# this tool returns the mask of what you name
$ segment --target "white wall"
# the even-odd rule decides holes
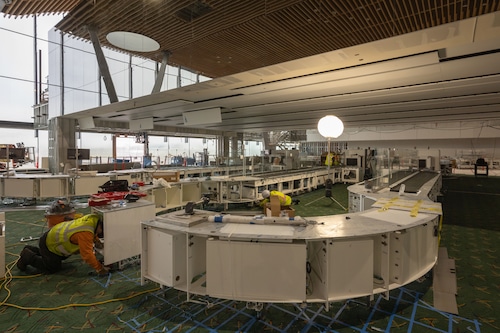
[[[500,159],[500,122],[456,122],[452,123],[407,125],[395,126],[383,126],[360,128],[347,128],[341,136],[333,141],[347,142],[349,149],[383,148],[410,149],[417,149],[421,151],[428,149],[438,149],[442,157],[460,158],[464,156],[471,157],[479,156],[489,159]],[[326,140],[315,129],[307,132],[308,141],[321,141]]]

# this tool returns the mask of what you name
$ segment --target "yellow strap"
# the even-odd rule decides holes
[[[416,204],[415,204],[411,210],[410,215],[412,217],[416,217],[418,214],[419,209],[422,203],[422,200],[418,200]]]
[[[391,199],[386,203],[386,204],[379,209],[379,212],[382,212],[387,210],[393,205],[395,201],[399,200],[399,197],[395,197]]]
[[[438,233],[438,245],[440,244],[441,236],[442,225],[443,219],[443,215],[441,215],[439,220]]]

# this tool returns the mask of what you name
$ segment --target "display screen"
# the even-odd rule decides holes
[[[0,148],[0,159],[11,159],[15,161],[20,160],[24,160],[25,158],[25,148],[9,148],[8,151],[8,158],[7,155],[7,148]]]
[[[358,166],[358,159],[357,157],[355,158],[346,158],[346,166]]]
[[[81,160],[85,160],[90,159],[90,149],[84,149],[68,148],[67,151],[67,159],[70,160],[75,160],[76,158],[77,150],[78,152],[78,159]]]
[[[418,165],[419,169],[422,169],[426,168],[426,159],[419,159],[418,161]]]

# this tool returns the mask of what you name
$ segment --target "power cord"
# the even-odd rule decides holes
[[[160,289],[160,287],[155,288],[133,293],[131,295],[119,298],[115,298],[107,300],[91,303],[74,303],[63,305],[56,307],[45,308],[41,307],[30,307],[22,306],[6,302],[11,297],[11,290],[7,287],[14,278],[35,278],[40,276],[43,274],[38,274],[27,276],[18,276],[14,277],[12,274],[12,270],[21,256],[17,256],[19,257],[6,265],[6,272],[5,276],[0,284],[0,290],[5,289],[8,295],[0,302],[0,306],[12,307],[23,310],[53,311],[58,310],[64,309],[72,307],[90,307],[92,306],[106,304],[114,302],[128,300],[138,296],[156,291]]]

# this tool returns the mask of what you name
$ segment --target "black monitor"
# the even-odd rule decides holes
[[[67,151],[67,159],[70,160],[76,160],[77,158],[77,156],[76,155],[78,150],[78,160],[86,160],[90,159],[90,149],[84,149],[68,148]]]
[[[351,158],[347,157],[346,160],[346,166],[350,166],[359,167],[358,162],[358,157],[355,157]]]
[[[8,153],[8,157],[7,154],[7,148],[0,148],[0,159],[11,159],[15,161],[21,160],[25,160],[26,150],[25,148],[10,148],[9,146]]]
[[[418,167],[419,169],[423,169],[427,168],[427,160],[425,159],[419,159],[418,162]]]

